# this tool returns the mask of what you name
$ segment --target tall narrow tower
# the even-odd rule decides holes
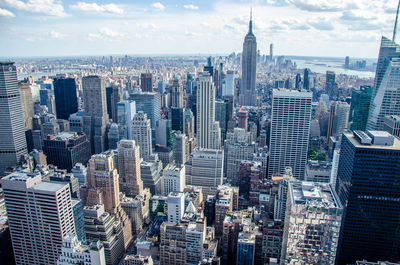
[[[242,83],[240,89],[239,104],[244,105],[252,106],[256,104],[256,75],[257,45],[256,38],[252,30],[252,17],[250,14],[249,30],[246,36],[243,44],[242,61]]]
[[[7,167],[14,166],[20,161],[21,156],[27,154],[27,146],[25,136],[24,123],[22,109],[20,92],[18,86],[16,70],[14,63],[10,62],[0,62],[0,140],[0,176],[4,176],[4,171]]]

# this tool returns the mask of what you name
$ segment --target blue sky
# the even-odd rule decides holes
[[[262,53],[268,53],[269,43],[274,42],[275,54],[318,56],[328,56],[377,57],[381,34],[391,38],[397,4],[396,0],[255,0],[219,1],[179,0],[131,1],[112,0],[108,1],[90,0],[0,0],[0,56],[58,56],[124,54],[224,54],[241,51],[244,36],[247,31],[250,7],[253,7],[254,32],[257,38],[258,46]]]

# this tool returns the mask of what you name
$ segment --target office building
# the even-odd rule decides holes
[[[124,262],[123,265],[154,265],[153,260],[151,256],[133,255],[128,255],[124,258]]]
[[[120,221],[112,215],[105,211],[103,205],[95,205],[93,206],[84,208],[84,212],[86,232],[88,242],[100,240],[104,248],[105,259],[107,265],[117,265],[123,256],[125,251],[124,244],[124,239],[122,226]]]
[[[345,102],[332,102],[330,110],[330,114],[328,126],[327,139],[329,142],[329,138],[332,136],[336,138],[340,138],[342,133],[347,129],[348,129],[348,123],[350,108],[349,104]]]
[[[140,84],[142,92],[153,92],[153,75],[150,73],[141,73],[140,80],[141,81]]]
[[[343,212],[343,208],[336,193],[330,184],[319,184],[310,182],[294,181],[289,181],[287,204],[281,255],[281,264],[329,264],[334,265],[339,237]]]
[[[336,85],[335,80],[335,73],[332,71],[327,71],[326,73],[326,77],[325,90],[331,99],[333,99],[338,96],[336,92],[335,85]]]
[[[69,120],[68,118],[69,124],[70,132],[83,132],[83,119],[84,111],[77,111],[79,112],[70,115]]]
[[[255,233],[247,227],[245,227],[243,231],[238,234],[237,249],[237,260],[236,264],[239,265],[250,265],[255,264],[254,259],[256,251],[256,244]]]
[[[71,114],[78,112],[78,106],[77,89],[76,82],[74,78],[56,78],[53,82],[54,88],[54,92],[56,111],[57,119],[62,119],[67,120]]]
[[[164,168],[163,173],[163,190],[164,196],[168,196],[171,192],[183,192],[185,187],[185,166],[167,165],[168,166]]]
[[[248,128],[248,118],[249,114],[248,110],[241,108],[238,112],[238,128],[243,128],[246,132]]]
[[[118,102],[117,105],[117,116],[118,124],[120,132],[120,138],[123,139],[131,139],[131,132],[132,120],[134,116],[136,113],[136,105],[135,101],[129,100],[123,100],[125,101]]]
[[[86,185],[87,183],[87,170],[85,166],[81,163],[78,163],[74,165],[74,166],[71,170],[71,172],[78,181],[80,186],[82,185]]]
[[[14,252],[15,262],[18,265],[27,264],[56,264],[61,251],[63,237],[71,233],[75,233],[75,229],[69,185],[65,183],[43,182],[40,174],[34,174],[22,172],[15,172],[5,177],[1,180],[7,211],[9,225]]]
[[[56,135],[49,135],[44,139],[43,144],[43,151],[47,158],[47,163],[54,165],[61,169],[65,169],[69,172],[71,172],[71,169],[78,163],[86,164],[90,157],[90,144],[85,134],[79,133],[62,132]]]
[[[120,133],[118,124],[112,122],[108,130],[107,136],[108,144],[108,148],[109,150],[113,150],[117,148],[118,143],[120,139]]]
[[[178,223],[180,222],[185,210],[185,197],[184,193],[178,192],[171,192],[168,196],[167,201],[168,215],[167,215],[169,224],[170,223]]]
[[[245,37],[243,45],[242,58],[241,62],[242,76],[242,82],[240,88],[239,100],[238,103],[242,105],[249,106],[254,106],[256,103],[257,94],[256,87],[256,76],[257,54],[257,45],[256,38],[252,30],[252,17],[250,17],[249,30]]]
[[[160,265],[166,265],[170,264],[181,265],[186,265],[186,226],[181,223],[177,223],[163,222],[160,228]]]
[[[84,219],[83,205],[82,201],[72,194],[74,198],[71,200],[74,219],[75,229],[76,236],[79,241],[83,243],[86,243],[86,233]],[[69,179],[71,182],[69,183],[70,185],[70,190],[72,190],[71,188],[72,184],[72,181],[77,181],[73,178],[75,177],[70,177]],[[78,195],[79,194],[79,190],[77,190]],[[75,187],[73,188],[77,188],[79,187]]]
[[[121,140],[118,145],[118,171],[120,180],[119,182],[120,186],[120,190],[130,197],[134,197],[142,193],[143,189],[143,183],[141,179],[140,162],[140,155],[139,146],[136,145],[134,140]]]
[[[148,160],[152,154],[152,135],[151,131],[150,120],[148,119],[146,114],[141,111],[139,111],[133,118],[132,122],[131,133],[131,137],[140,148],[140,157],[144,159],[144,160]]]
[[[385,116],[390,115],[396,115],[400,114],[400,105],[396,103],[400,100],[399,78],[400,64],[398,57],[400,57],[400,46],[392,40],[382,36],[374,83],[367,125],[367,130],[382,130]]]
[[[182,165],[186,163],[189,150],[185,150],[187,149],[186,146],[188,139],[187,141],[187,136],[184,134],[179,134],[179,133],[175,135],[175,141],[174,152],[174,156],[175,164],[180,165]]]
[[[223,151],[219,150],[195,149],[197,150],[193,151],[185,165],[186,171],[186,185],[190,185],[197,186],[215,188],[222,184],[223,178]]]
[[[239,199],[239,188],[225,185],[220,185],[217,189],[217,196],[215,204],[215,214],[214,218],[215,236],[220,239],[223,235],[224,229],[224,222],[227,212],[231,212],[239,209],[238,201]]]
[[[370,86],[361,86],[359,90],[353,90],[352,93],[350,108],[349,117],[349,128],[352,130],[360,130],[365,131],[367,123],[371,99],[373,88]]]
[[[63,238],[63,243],[60,256],[57,261],[57,265],[73,265],[77,264],[92,265],[106,265],[105,255],[104,252],[104,248],[100,241],[101,240],[91,242],[90,245],[85,245],[80,242],[76,236],[72,234],[69,234]]]
[[[225,78],[225,84],[223,92],[223,96],[229,96],[234,97],[235,95],[235,82],[234,71],[230,70],[229,69],[226,73]]]
[[[308,91],[310,90],[310,79],[309,74],[310,76],[310,70],[309,68],[305,68],[304,70],[304,74],[303,78],[304,80],[303,84],[303,88]]]
[[[222,143],[226,138],[226,134],[228,130],[228,122],[232,117],[232,113],[233,101],[228,99],[227,99],[223,101],[216,101],[215,104],[215,110],[216,108],[215,115],[215,120],[219,123],[221,131],[221,137]]]
[[[196,108],[197,120],[196,118],[197,126],[197,132],[196,136],[197,140],[197,145],[199,148],[216,149],[219,147],[215,145],[218,137],[219,123],[215,124],[215,88],[210,75],[208,74],[202,74],[199,78],[198,86],[197,91],[197,103]]]
[[[337,177],[336,190],[342,204],[346,206],[339,244],[337,258],[339,264],[345,264],[354,263],[358,260],[386,260],[397,263],[400,249],[398,244],[400,237],[398,229],[398,223],[400,195],[399,179],[400,173],[397,169],[400,164],[400,140],[387,132],[381,131],[355,131],[351,133],[344,132],[342,139]]]
[[[146,188],[150,189],[151,194],[160,195],[162,191],[162,189],[161,172],[163,168],[162,163],[158,158],[159,157],[153,155],[151,160],[147,161],[142,161],[140,165],[141,169],[141,180],[142,178],[144,188]]]
[[[123,98],[123,90],[121,86],[117,85],[113,85],[112,88],[112,93],[110,98],[111,104],[110,102],[111,112],[111,119],[112,119],[114,123],[119,123],[118,116],[118,104]]]
[[[388,115],[390,116],[386,116],[384,122],[384,131],[386,131],[395,136],[400,137],[400,116],[398,115]]]
[[[21,98],[18,85],[15,63],[4,62],[0,62],[0,118],[1,122],[0,131],[0,139],[2,139],[0,146],[0,176],[4,176],[4,171],[7,167],[11,167],[17,165],[23,155],[27,154],[27,145],[25,137],[24,121],[22,111]]]
[[[106,150],[106,130],[109,118],[107,112],[106,97],[105,82],[104,78],[97,76],[87,76],[82,79],[83,94],[84,100],[84,106],[85,110],[83,118],[83,130],[89,139],[91,144],[91,152],[95,154],[101,153]]]
[[[23,82],[19,83],[19,89],[21,100],[23,118],[24,122],[24,126],[25,130],[32,130],[33,128],[33,122],[34,110],[32,96],[31,88],[29,84],[29,83],[28,83]]]
[[[311,110],[312,92],[302,92],[294,90],[282,90],[274,89],[272,103],[272,117],[270,139],[269,147],[270,151],[268,174],[269,179],[274,174],[279,173],[283,174],[286,167],[291,167],[293,172],[294,177],[301,180],[304,179],[305,169],[307,161],[307,153],[308,149],[311,114]]]

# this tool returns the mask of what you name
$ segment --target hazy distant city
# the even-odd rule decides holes
[[[400,2],[377,0],[365,1],[343,0],[194,1],[172,0],[161,2],[133,1],[82,2],[73,0],[0,0],[0,171],[0,264],[21,265],[232,265],[326,265],[400,265],[400,48],[397,31]]]

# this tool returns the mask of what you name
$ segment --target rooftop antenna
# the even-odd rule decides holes
[[[398,19],[399,13],[400,4],[400,0],[399,1],[396,14],[396,18],[394,27],[393,36],[393,42],[395,42],[397,30]]]

